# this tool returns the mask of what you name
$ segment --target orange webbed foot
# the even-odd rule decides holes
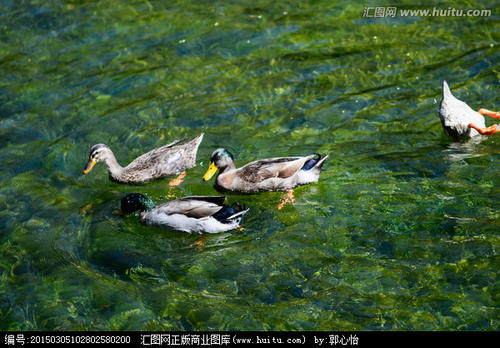
[[[278,205],[278,209],[281,210],[284,206],[287,203],[291,203],[293,206],[295,202],[294,194],[292,189],[291,189],[287,191],[287,196],[281,200],[280,204]]]
[[[207,238],[205,234],[202,234],[201,238],[197,241],[189,245],[191,247],[197,246],[197,249],[200,251],[202,251],[204,246],[205,246],[205,242]]]
[[[175,178],[168,183],[169,186],[178,186],[182,183],[185,176],[186,176],[186,172],[184,171],[181,173]]]
[[[500,126],[495,124],[496,125],[491,125],[493,126],[483,128],[475,126],[475,125],[471,123],[470,122],[469,127],[474,129],[478,131],[480,134],[485,135],[489,135],[494,134],[500,131]]]
[[[500,112],[491,111],[487,109],[481,108],[482,109],[478,110],[478,113],[489,116],[493,118],[500,119]]]

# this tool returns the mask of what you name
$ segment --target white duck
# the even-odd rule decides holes
[[[444,129],[447,134],[454,137],[458,137],[466,135],[472,137],[479,134],[486,135],[490,135],[500,131],[500,126],[496,124],[486,128],[484,117],[481,115],[487,115],[494,118],[500,119],[500,113],[483,109],[478,110],[477,112],[472,109],[464,102],[459,100],[453,96],[446,81],[443,81],[443,97],[439,112],[440,118]]]

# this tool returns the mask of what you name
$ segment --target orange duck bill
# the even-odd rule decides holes
[[[94,160],[90,159],[83,171],[83,174],[86,174],[90,172],[95,164],[98,163]]]

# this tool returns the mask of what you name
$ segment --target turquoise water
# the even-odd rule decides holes
[[[345,1],[214,1],[1,1],[0,8],[0,330],[499,330],[499,250],[499,135],[477,142],[452,140],[443,134],[437,111],[445,78],[456,96],[475,108],[499,109],[499,16],[491,2],[422,3],[400,2],[397,9],[427,8],[492,9],[491,17],[363,17],[364,6]],[[144,192],[157,203],[175,197],[217,194],[212,185],[201,181],[213,149],[224,146],[234,154],[238,166],[259,158],[331,153],[318,183],[295,189],[295,204],[276,209],[284,193],[228,196],[229,202],[239,201],[250,208],[242,223],[244,230],[207,236],[204,247],[191,246],[200,236],[142,226],[137,216],[116,215],[121,197],[130,192]],[[122,165],[148,150],[185,136],[192,137],[205,132],[196,163],[179,187],[168,188],[169,178],[138,187],[111,183],[102,164],[85,177],[82,173],[92,144],[108,143]],[[365,6],[388,6],[372,0]]]

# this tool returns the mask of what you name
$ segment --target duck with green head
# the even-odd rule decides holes
[[[223,204],[227,197],[219,196],[190,196],[166,202],[156,207],[152,200],[143,194],[135,193],[131,193],[122,198],[121,203],[121,208],[122,212],[128,214],[136,211],[140,211],[140,220],[143,224],[186,232],[211,233],[215,233],[227,231],[238,228],[241,220],[243,216],[248,210],[235,203],[231,206]]]

